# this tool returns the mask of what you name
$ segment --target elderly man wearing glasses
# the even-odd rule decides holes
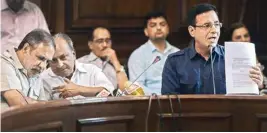
[[[123,67],[119,61],[116,54],[115,50],[111,48],[112,44],[111,36],[109,30],[103,27],[98,27],[93,30],[91,37],[89,37],[88,45],[91,52],[89,55],[86,55],[78,59],[78,61],[84,63],[93,64],[99,67],[109,80],[113,83],[114,87],[120,89],[122,92],[124,89],[124,85],[127,80],[128,82],[128,79]]]
[[[208,4],[199,4],[194,7],[189,11],[188,18],[188,29],[189,33],[193,39],[191,46],[180,51],[170,55],[166,61],[163,72],[162,79],[162,94],[226,94],[225,73],[225,64],[224,47],[217,44],[218,40],[220,36],[220,29],[222,25],[219,20],[216,7],[212,5]],[[251,68],[250,75],[249,75],[255,83],[256,82],[260,87],[263,82],[263,77],[261,72],[259,66],[256,66]],[[214,70],[214,80],[215,88],[213,85],[212,72],[211,65],[211,61],[213,62]],[[210,55],[212,54],[213,60],[211,60]],[[210,48],[212,48],[212,52],[210,54]]]

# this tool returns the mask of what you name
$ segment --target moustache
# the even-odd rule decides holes
[[[34,68],[30,70],[36,73],[40,73],[44,70],[40,68]]]

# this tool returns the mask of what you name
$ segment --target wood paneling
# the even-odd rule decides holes
[[[128,115],[126,116],[117,116],[103,117],[91,118],[83,119],[79,119],[77,122],[77,131],[81,131],[81,132],[85,131],[94,132],[100,132],[98,131],[104,132],[108,132],[106,131],[113,132],[117,132],[121,131],[126,132],[131,130],[129,128],[132,123],[134,119],[134,115]]]
[[[65,32],[70,35],[74,42],[77,52],[77,58],[89,53],[87,43],[88,34],[91,34],[93,28],[97,26],[104,26],[109,28],[112,32],[113,46],[119,55],[118,56],[120,60],[124,63],[134,49],[147,41],[147,39],[144,35],[143,30],[143,23],[146,13],[153,10],[159,10],[165,12],[168,18],[168,22],[170,26],[171,33],[168,38],[169,42],[181,49],[187,46],[191,38],[190,37],[187,30],[186,20],[187,12],[193,5],[201,3],[210,3],[215,5],[218,9],[220,19],[223,23],[223,26],[221,36],[223,38],[225,29],[229,27],[232,23],[241,20],[246,24],[251,32],[252,38],[256,43],[261,42],[261,44],[255,45],[259,56],[259,60],[267,64],[267,52],[263,50],[267,48],[267,26],[266,28],[267,18],[264,16],[267,9],[263,3],[263,0],[201,0],[198,1],[194,0],[115,0],[31,0],[39,5],[43,11],[48,23],[50,29],[52,33]],[[221,37],[220,41],[222,43],[225,41]]]

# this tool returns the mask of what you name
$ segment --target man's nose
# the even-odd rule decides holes
[[[59,68],[63,66],[63,61],[59,60],[58,59],[58,64],[57,65]]]
[[[104,48],[108,47],[108,43],[105,41],[103,41],[102,46]]]
[[[161,30],[162,26],[161,28],[161,25],[158,25],[156,26],[157,30]]]
[[[39,63],[39,67],[43,70],[46,68],[47,64],[47,62],[46,61],[42,61]]]

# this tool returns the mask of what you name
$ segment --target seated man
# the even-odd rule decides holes
[[[45,100],[42,90],[32,87],[34,85],[40,85],[37,79],[39,74],[46,68],[48,60],[52,60],[55,50],[55,45],[53,39],[51,35],[45,31],[40,29],[36,29],[27,34],[24,38],[20,44],[18,48],[11,48],[5,51],[1,56],[1,107],[2,111],[10,106],[19,105],[24,105],[32,102],[35,100]]]
[[[73,46],[73,43],[69,36],[65,34],[59,33],[54,36],[55,43],[57,47],[55,53],[51,62],[49,62],[50,68],[49,68],[41,74],[41,78],[43,82],[43,86],[46,93],[46,100],[65,98],[71,97],[76,99],[86,97],[92,96],[96,96],[100,92],[105,91],[109,91],[112,95],[114,88],[112,84],[102,72],[99,68],[92,64],[88,64],[80,63],[76,61],[76,53]],[[55,96],[54,93],[60,94]]]
[[[208,4],[200,4],[190,9],[188,16],[188,29],[189,33],[194,39],[193,43],[189,47],[182,50],[173,54],[169,55],[164,67],[162,78],[162,94],[226,94],[225,73],[224,47],[217,44],[220,34],[220,29],[222,25],[219,20],[216,7],[212,5]],[[259,66],[256,66],[251,69],[249,77],[260,86],[262,85],[263,77],[261,72]],[[210,54],[214,56],[213,60],[215,77],[215,88],[213,88],[211,65],[211,61]],[[210,49],[212,44],[216,44],[213,49],[212,53],[210,53]]]
[[[146,95],[150,95],[153,93],[155,93],[159,95],[161,94],[161,87],[162,75],[163,67],[168,55],[175,52],[179,50],[179,49],[173,46],[166,41],[166,39],[169,33],[169,29],[166,17],[163,13],[159,12],[152,12],[147,15],[145,22],[144,29],[145,36],[146,35],[149,39],[149,40],[134,51],[131,55],[128,62],[129,74],[130,80],[132,81],[136,80],[138,76],[148,68],[154,61],[157,56],[158,56],[162,59],[160,61],[154,64],[144,73],[138,78],[137,82],[140,83],[144,90],[145,94]]]
[[[113,84],[116,90],[118,88],[122,91],[124,90],[125,84],[128,79],[123,67],[120,63],[117,57],[115,50],[112,49],[112,42],[110,33],[107,28],[100,27],[98,27],[93,30],[92,37],[89,41],[88,44],[89,48],[91,51],[91,53],[82,57],[78,59],[79,62],[93,64],[99,67],[107,77]]]

